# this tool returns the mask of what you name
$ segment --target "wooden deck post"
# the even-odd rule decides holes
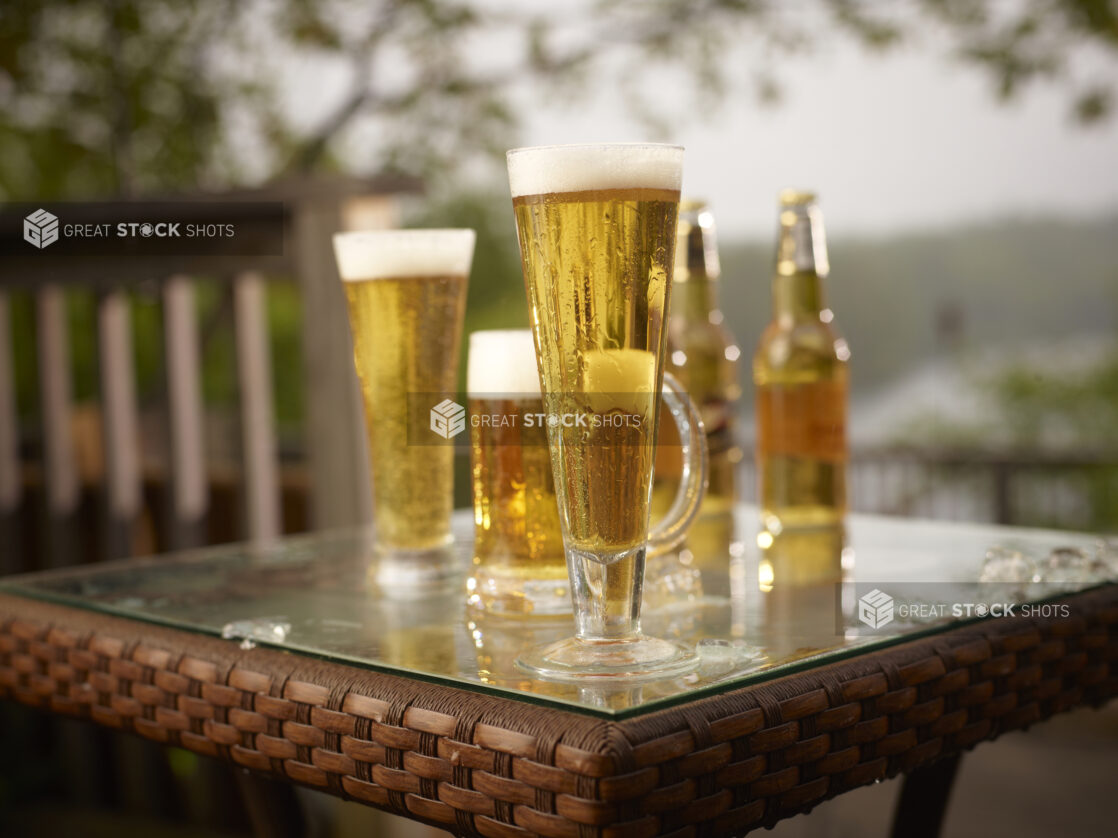
[[[311,506],[309,519],[314,529],[365,524],[372,520],[372,502],[367,443],[360,395],[352,360],[352,348],[344,295],[338,276],[332,246],[332,235],[340,230],[387,228],[397,224],[397,201],[393,197],[379,196],[351,200],[340,208],[337,203],[313,202],[299,207],[295,217],[296,261],[303,306],[303,373],[308,389],[306,427]]]
[[[129,297],[123,289],[115,289],[98,300],[98,332],[103,445],[105,452],[105,465],[103,550],[106,558],[119,558],[131,555],[134,530],[141,506],[140,439]]]
[[[174,550],[205,544],[205,518],[208,505],[206,454],[204,435],[204,408],[201,384],[201,368],[195,295],[191,277],[176,274],[166,281],[163,290],[164,345],[167,381],[169,443],[169,496],[167,516],[169,546]]]
[[[267,327],[265,279],[257,272],[244,272],[236,277],[234,283],[234,303],[237,370],[240,398],[240,417],[243,460],[246,535],[251,540],[269,540],[282,534],[277,446],[273,402],[272,367]]]
[[[72,391],[65,295],[61,285],[50,284],[42,287],[37,294],[37,343],[43,434],[46,510],[45,564],[49,567],[58,567],[73,563],[75,556],[74,526],[80,499],[80,489],[72,433]]]

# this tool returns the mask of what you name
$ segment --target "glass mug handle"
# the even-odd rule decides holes
[[[680,440],[682,463],[680,484],[673,502],[667,513],[649,532],[647,544],[647,557],[655,557],[673,550],[683,541],[698,511],[707,487],[708,477],[708,455],[705,431],[700,417],[691,399],[675,377],[664,371],[662,397],[677,427]]]

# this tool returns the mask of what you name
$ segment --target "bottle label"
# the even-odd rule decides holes
[[[844,381],[820,381],[796,385],[765,385],[757,389],[757,428],[759,449],[767,456],[786,456],[840,462],[846,460],[846,393]]]

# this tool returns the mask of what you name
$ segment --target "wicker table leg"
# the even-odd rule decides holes
[[[893,838],[938,838],[944,819],[951,790],[962,755],[956,754],[914,770],[905,777],[896,807],[891,834]]]
[[[256,838],[301,838],[307,833],[304,816],[293,786],[271,778],[238,770],[235,775]]]

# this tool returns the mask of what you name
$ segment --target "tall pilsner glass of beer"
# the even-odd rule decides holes
[[[413,428],[409,439],[409,398],[425,398],[437,404],[440,395],[453,398],[456,386],[468,277],[475,241],[474,230],[395,230],[341,233],[334,236],[334,249],[345,292],[353,340],[355,365],[361,387],[371,463],[374,505],[373,512],[379,558],[375,572],[375,583],[386,589],[429,584],[453,575],[453,557],[449,551],[453,502],[453,447],[432,434],[429,440]]]
[[[659,679],[683,674],[698,665],[693,649],[641,635],[639,614],[646,553],[662,553],[681,542],[702,498],[706,477],[706,452],[701,423],[679,385],[662,371],[684,149],[668,145],[622,144],[526,148],[508,152],[509,176],[548,424],[548,434],[576,622],[576,637],[522,655],[519,665],[541,677],[570,681]],[[661,397],[680,428],[684,464],[679,493],[667,516],[649,532],[649,504]]]
[[[571,604],[555,488],[547,440],[546,425],[532,333],[527,329],[474,331],[469,337],[468,382],[475,538],[472,573],[467,582],[470,604],[496,614],[525,615],[571,614]]]

